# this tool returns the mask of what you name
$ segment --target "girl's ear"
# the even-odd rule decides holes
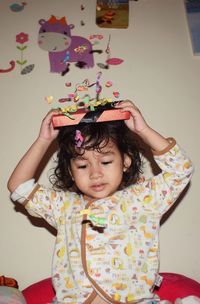
[[[132,161],[130,157],[131,156],[129,156],[126,154],[124,154],[124,163],[123,172],[126,172],[129,168],[131,165]]]

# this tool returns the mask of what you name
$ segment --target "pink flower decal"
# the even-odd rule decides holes
[[[28,34],[27,34],[23,32],[22,32],[17,35],[16,36],[16,42],[20,43],[21,44],[25,44],[23,43],[28,42],[29,38],[28,40]]]
[[[21,75],[23,70],[22,68],[27,62],[26,58],[25,60],[24,57],[24,51],[28,48],[26,47],[28,46],[23,44],[29,41],[29,39],[28,34],[24,33],[25,32],[20,32],[20,33],[16,35],[16,41],[19,45],[16,46],[17,48],[20,52],[20,59],[19,59],[16,61],[18,65],[19,65],[21,70]]]

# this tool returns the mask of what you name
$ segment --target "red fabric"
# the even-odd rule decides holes
[[[163,276],[163,281],[159,290],[155,292],[162,300],[166,300],[173,301],[177,298],[181,298],[186,297],[192,295],[200,297],[200,284],[194,280],[187,277],[179,274],[169,273],[161,273],[161,276]],[[22,291],[25,298],[28,304],[46,304],[51,302],[55,294],[52,285],[51,280],[52,279],[48,278],[31,285]]]
[[[25,289],[22,292],[26,300],[27,304],[44,304],[51,303],[52,300],[55,295],[51,281],[51,278],[47,278],[45,279],[40,281],[33,284],[29,286]]]
[[[155,292],[155,293],[159,295],[160,299],[162,300],[167,299],[165,300],[173,301],[177,298],[183,298],[192,295],[199,297],[200,297],[200,283],[194,280],[182,275],[173,273],[160,273],[161,276],[163,276],[163,281],[159,290]]]

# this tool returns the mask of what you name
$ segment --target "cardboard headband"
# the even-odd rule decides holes
[[[64,109],[60,109],[62,113],[60,114],[55,114],[52,119],[53,124],[54,128],[66,126],[75,125],[82,123],[94,123],[110,121],[121,120],[126,120],[130,118],[130,112],[126,111],[122,112],[121,109],[115,108],[115,104],[120,102],[121,101],[110,102],[109,99],[103,99],[105,100],[101,100],[97,101],[93,104],[88,107],[85,107],[79,108],[75,105],[68,107]]]

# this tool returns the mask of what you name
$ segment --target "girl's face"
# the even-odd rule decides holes
[[[123,173],[127,170],[131,163],[130,159],[127,155],[121,156],[120,152],[117,147],[113,142],[109,142],[104,148],[103,146],[100,152],[93,150],[85,150],[84,153],[71,160],[71,174],[74,181],[79,190],[83,193],[88,200],[95,199],[99,199],[104,198],[114,193],[119,187],[122,181]]]

